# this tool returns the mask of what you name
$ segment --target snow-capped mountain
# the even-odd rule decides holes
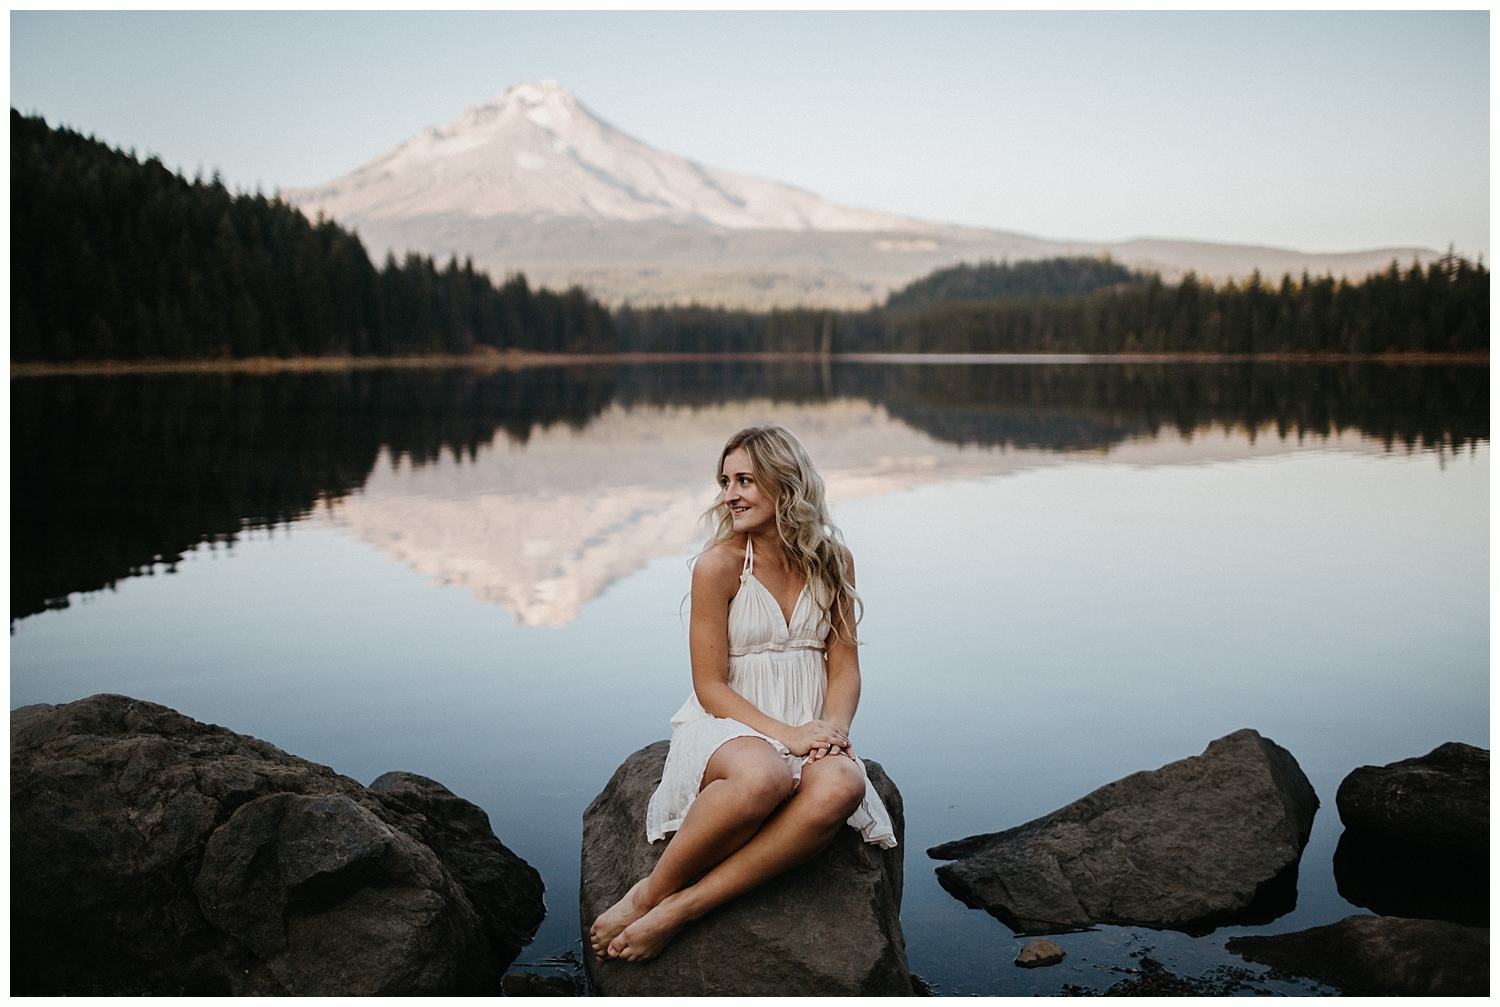
[[[716,169],[648,147],[595,116],[555,80],[515,84],[488,103],[472,106],[451,126],[429,129],[349,175],[315,188],[283,194],[309,213],[323,212],[337,219],[358,220],[456,214],[474,217],[543,215],[629,222],[660,221],[757,230],[869,232],[911,228],[916,222],[881,213],[837,206],[793,186]]]
[[[1307,254],[1285,249],[1149,239],[1111,244],[1051,240],[1017,233],[933,223],[833,204],[792,185],[728,172],[653,149],[597,118],[555,80],[519,83],[442,128],[430,128],[348,175],[316,187],[280,193],[311,216],[320,212],[359,232],[375,258],[414,251],[440,259],[467,257],[497,278],[516,271],[553,288],[579,283],[608,303],[699,303],[758,309],[796,305],[861,309],[917,277],[961,261],[1035,259],[1063,255],[1111,255],[1120,262],[1174,279],[1189,270],[1217,281],[1258,271],[1272,279],[1288,272],[1361,277],[1398,259],[1404,264],[1437,256],[1429,250],[1404,248],[1335,254]]]

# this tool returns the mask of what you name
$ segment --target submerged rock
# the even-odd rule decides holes
[[[644,962],[596,961],[590,952],[584,955],[593,990],[600,995],[715,996],[912,995],[900,919],[903,845],[887,851],[865,843],[854,829],[845,826],[819,856],[717,909],[686,927],[657,959]],[[645,836],[645,809],[662,775],[669,742],[661,741],[635,752],[623,763],[585,812],[581,868],[580,915],[585,948],[592,921],[653,868],[670,841],[648,843]],[[901,795],[877,763],[865,760],[869,778],[890,812],[898,843],[904,836]]]
[[[422,777],[389,773],[384,794],[248,736],[193,720],[163,706],[114,695],[98,695],[63,706],[33,706],[12,713],[12,992],[28,994],[148,994],[383,995],[499,992],[502,974],[544,914],[540,876],[495,839],[483,811]]]
[[[1456,853],[1440,854],[1425,846],[1394,841],[1377,832],[1350,828],[1341,835],[1332,862],[1338,894],[1350,903],[1384,916],[1445,920],[1465,926],[1489,926],[1489,857]]]
[[[1489,994],[1488,929],[1465,927],[1443,921],[1353,915],[1334,924],[1282,935],[1242,937],[1227,940],[1225,950],[1281,971],[1310,977],[1355,995],[1414,996],[1485,996]]]
[[[1465,744],[1450,741],[1422,757],[1403,760],[1380,767],[1363,765],[1350,773],[1339,785],[1336,801],[1341,819],[1346,828],[1376,834],[1395,842],[1426,847],[1442,853],[1487,857],[1489,846],[1489,751]]]
[[[970,837],[927,850],[931,858],[956,861],[936,869],[941,885],[971,908],[983,908],[1018,933],[1056,933],[1105,922],[1207,933],[1219,924],[1268,922],[1295,907],[1295,871],[1318,805],[1316,794],[1290,752],[1246,728],[1212,742],[1202,754],[1115,781],[1046,816],[1002,832]]]
[[[1015,966],[1026,968],[1046,967],[1062,963],[1066,952],[1054,942],[1043,938],[1026,941],[1014,961]]]

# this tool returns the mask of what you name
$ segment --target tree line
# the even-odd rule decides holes
[[[1308,276],[1268,284],[1257,272],[1247,279],[1216,284],[1190,273],[1173,285],[1155,274],[1130,271],[1108,260],[1065,258],[1013,264],[963,265],[939,271],[893,294],[884,306],[859,313],[798,309],[762,313],[690,306],[619,310],[616,314],[620,350],[696,352],[1104,353],[1177,352],[1245,354],[1284,353],[1488,352],[1489,344],[1489,269],[1451,253],[1428,264],[1392,265],[1360,281]]]
[[[1057,352],[1354,353],[1415,352],[1438,353],[1488,351],[1489,342],[1489,270],[1452,252],[1424,266],[1418,262],[1403,270],[1397,263],[1358,282],[1330,277],[1284,276],[1278,284],[1267,283],[1257,272],[1239,284],[1232,280],[1216,285],[1189,273],[1174,285],[1153,274],[1138,274],[1130,281],[1072,296],[1043,295],[937,301],[917,310],[886,312],[885,325],[863,330],[866,339],[886,349],[909,352]]]
[[[467,353],[478,346],[553,352],[600,352],[614,349],[614,326],[606,308],[576,287],[561,293],[531,288],[520,275],[497,286],[488,275],[455,260],[440,268],[429,256],[390,257],[376,269],[358,236],[325,219],[313,221],[277,198],[229,192],[218,176],[190,181],[153,158],[145,160],[11,109],[12,360],[48,360]]]
[[[331,355],[466,354],[479,347],[565,353],[930,352],[1056,352],[1351,353],[1488,351],[1489,269],[1453,253],[1428,264],[1392,265],[1360,281],[1306,275],[1269,282],[1260,276],[1217,284],[1189,273],[1175,284],[1104,259],[1067,257],[1031,262],[962,264],[919,279],[865,312],[795,309],[754,312],[699,306],[623,307],[612,314],[578,286],[561,293],[531,288],[522,274],[498,284],[469,262],[443,265],[416,254],[374,265],[357,235],[261,194],[233,194],[215,177],[190,181],[153,158],[146,160],[12,109],[12,357],[13,361]]]

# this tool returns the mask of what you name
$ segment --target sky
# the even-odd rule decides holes
[[[1489,256],[1489,12],[974,12],[940,13],[655,12],[11,12],[11,106],[194,173],[219,171],[237,189],[271,191],[328,181],[525,79],[556,78],[596,114],[645,143],[711,166],[799,185],[835,202],[939,221],[1095,242],[1159,236],[1330,251],[1416,246]]]

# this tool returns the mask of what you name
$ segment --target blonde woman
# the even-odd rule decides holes
[[[654,958],[689,921],[819,853],[846,823],[883,848],[896,846],[890,818],[850,745],[850,728],[861,694],[855,630],[860,602],[855,590],[853,558],[829,518],[822,482],[800,441],[780,425],[741,430],[724,445],[717,473],[723,496],[708,515],[716,530],[693,566],[691,595],[690,647],[693,693],[672,720],[673,735],[663,777],[647,808],[647,837],[653,843],[675,832],[655,869],[594,922],[589,934],[595,955],[632,961]]]

